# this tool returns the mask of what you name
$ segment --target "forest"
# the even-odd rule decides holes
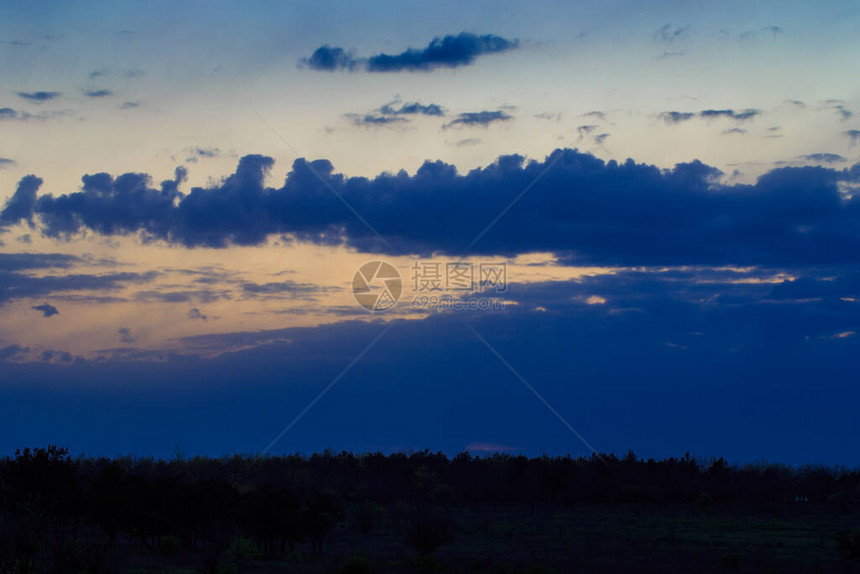
[[[270,456],[188,457],[179,454],[168,460],[129,456],[110,458],[72,457],[64,447],[24,448],[0,460],[0,573],[179,573],[298,572],[317,573],[459,572],[486,573],[643,572],[860,572],[860,469],[819,466],[794,467],[775,463],[729,464],[722,458],[701,459],[689,455],[659,460],[599,453],[588,457],[459,454],[453,457],[431,451],[363,454],[324,452],[311,455]]]

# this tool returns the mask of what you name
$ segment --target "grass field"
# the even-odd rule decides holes
[[[830,513],[831,509],[800,505],[751,511],[728,508],[703,509],[697,506],[658,507],[653,505],[582,504],[572,508],[491,505],[447,509],[444,514],[451,524],[452,539],[430,556],[420,558],[403,542],[403,522],[396,508],[387,508],[371,532],[363,535],[347,521],[340,522],[325,540],[322,557],[311,555],[309,545],[298,544],[294,552],[274,560],[248,557],[230,557],[223,560],[225,572],[267,573],[284,572],[313,573],[336,572],[472,572],[476,573],[611,572],[741,572],[804,573],[853,571],[837,547],[838,532],[860,526],[857,515]],[[201,558],[192,553],[167,556],[132,551],[121,557],[129,574],[194,572]]]

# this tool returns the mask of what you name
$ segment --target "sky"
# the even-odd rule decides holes
[[[0,30],[0,451],[57,443],[78,454],[147,455],[429,450],[447,452],[590,455],[593,451],[646,456],[722,456],[731,461],[857,465],[857,354],[860,345],[860,82],[849,64],[860,59],[860,7],[850,2],[538,2],[301,2],[3,3]]]

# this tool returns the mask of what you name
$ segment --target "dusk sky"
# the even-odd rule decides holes
[[[860,84],[860,6],[852,2],[321,2],[1,3],[0,35],[0,455],[24,446],[60,444],[75,453],[150,455],[425,450],[587,455],[595,451],[646,456],[715,455],[734,460],[857,465],[860,390]],[[442,297],[449,308],[431,308]]]

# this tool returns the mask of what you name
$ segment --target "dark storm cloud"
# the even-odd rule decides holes
[[[697,161],[665,169],[628,160],[620,164],[570,149],[556,151],[543,161],[527,161],[521,156],[501,156],[494,164],[459,175],[454,165],[427,161],[413,175],[384,173],[372,179],[338,175],[329,161],[296,159],[282,187],[272,188],[262,185],[274,160],[260,155],[242,157],[235,173],[218,184],[181,193],[178,189],[183,173],[153,189],[145,175],[127,174],[114,178],[106,173],[85,176],[82,191],[59,196],[39,196],[31,213],[18,213],[16,217],[34,216],[43,235],[65,238],[87,229],[105,235],[138,234],[147,241],[160,240],[188,247],[262,244],[273,233],[325,245],[345,244],[361,251],[412,253],[483,254],[511,255],[538,251],[558,253],[575,264],[752,264],[860,263],[860,199],[841,195],[840,184],[857,181],[860,168],[840,170],[822,167],[783,167],[767,172],[753,185],[720,183],[720,171]],[[540,180],[467,251],[479,233],[540,176]],[[389,246],[382,243],[340,200],[345,200],[387,239]]]
[[[87,90],[84,92],[87,97],[92,98],[102,98],[113,95],[113,91],[106,89],[94,89],[92,90]]]
[[[518,46],[518,40],[510,40],[490,34],[480,36],[472,33],[464,32],[460,34],[434,38],[427,47],[420,49],[411,48],[399,54],[380,54],[365,58],[357,58],[342,48],[325,45],[317,49],[311,56],[300,61],[300,65],[319,71],[353,70],[365,70],[371,72],[429,71],[439,68],[452,68],[472,64],[476,58],[482,55],[512,50]]]
[[[510,121],[513,117],[504,111],[500,110],[492,111],[468,112],[459,114],[444,126],[445,128],[479,126],[484,127],[496,122]]]
[[[63,93],[52,91],[38,91],[34,92],[17,92],[18,96],[32,103],[43,103],[60,97]]]
[[[55,315],[59,315],[59,311],[54,306],[47,303],[43,304],[31,307],[31,308],[42,313],[44,318],[48,318]]]

